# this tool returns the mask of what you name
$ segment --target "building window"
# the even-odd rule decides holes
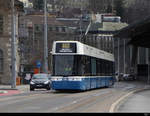
[[[38,24],[40,25],[36,24],[35,25],[35,31],[37,32],[41,32],[42,30],[42,25]]]
[[[3,71],[3,61],[4,63],[3,58],[3,52],[0,48],[0,73],[4,72]]]
[[[66,32],[66,28],[64,27],[62,27],[62,32]]]
[[[56,32],[59,32],[59,27],[56,27]]]
[[[53,31],[53,27],[49,26],[48,29],[49,31]]]
[[[0,34],[4,33],[3,32],[3,17],[4,16],[0,15]]]

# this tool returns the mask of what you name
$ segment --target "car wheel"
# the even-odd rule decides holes
[[[50,85],[45,89],[50,90],[51,89]]]
[[[52,88],[48,87],[47,86],[47,90],[50,90]]]
[[[30,87],[30,91],[34,91],[34,88]]]

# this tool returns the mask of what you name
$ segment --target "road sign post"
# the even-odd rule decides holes
[[[41,61],[39,61],[41,60],[37,61],[37,66],[39,70],[39,74],[40,73]]]

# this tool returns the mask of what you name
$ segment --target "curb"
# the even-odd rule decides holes
[[[150,87],[147,87],[142,89],[136,89],[136,90],[134,90],[126,94],[126,95],[120,97],[119,99],[111,105],[111,107],[110,108],[109,111],[110,113],[113,113],[116,112],[118,109],[119,108],[120,104],[122,104],[124,99],[125,99],[131,95],[135,93],[140,92],[145,90],[150,90]],[[122,103],[121,103],[122,102]]]

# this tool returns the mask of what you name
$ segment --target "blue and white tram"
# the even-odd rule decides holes
[[[52,89],[55,90],[81,90],[81,91],[93,89],[95,88],[106,87],[112,86],[114,83],[114,56],[111,54],[95,48],[84,44],[80,42],[76,41],[56,41],[53,43],[52,54],[53,58],[52,62],[53,67],[52,82]]]

